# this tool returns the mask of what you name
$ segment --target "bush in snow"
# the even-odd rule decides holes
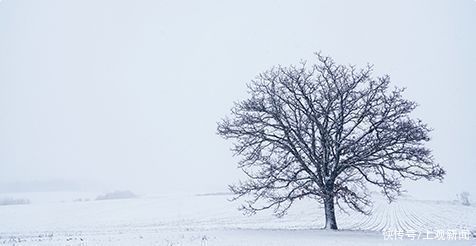
[[[460,201],[462,205],[469,206],[471,205],[469,200],[469,196],[470,196],[469,192],[463,192],[459,194],[457,194],[457,197],[459,201]]]
[[[1,198],[0,201],[0,206],[7,205],[17,205],[24,204],[28,204],[31,202],[27,199],[23,199],[5,198]]]
[[[103,200],[120,199],[126,199],[135,198],[138,196],[130,191],[113,191],[115,192],[106,193],[97,197],[96,200]]]

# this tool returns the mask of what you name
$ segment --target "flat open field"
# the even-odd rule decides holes
[[[32,204],[0,206],[0,245],[234,245],[428,245],[476,245],[476,241],[471,234],[469,240],[439,240],[425,240],[427,231],[446,230],[467,230],[473,233],[476,229],[476,206],[461,206],[455,202],[433,201],[422,201],[410,198],[401,198],[397,202],[389,204],[379,196],[375,197],[374,213],[369,217],[355,212],[337,214],[338,224],[342,231],[337,232],[320,230],[324,222],[323,209],[312,201],[302,201],[292,208],[286,216],[277,218],[266,212],[251,216],[244,216],[237,209],[238,203],[228,201],[230,195],[189,195],[143,196],[133,199],[109,200],[93,201],[94,195],[81,193],[24,193],[22,194],[4,194],[12,197],[16,196],[30,199]],[[403,240],[384,240],[383,230],[396,229],[403,233]],[[420,239],[412,240],[406,235],[414,231]]]

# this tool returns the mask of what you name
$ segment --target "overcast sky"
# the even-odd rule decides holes
[[[409,184],[405,187],[413,194],[431,197],[453,197],[456,192],[467,190],[476,195],[476,146],[475,73],[476,67],[476,0],[426,1],[211,1],[127,1],[2,0],[0,4],[0,185],[54,181],[66,185],[72,183],[85,187],[104,187],[152,192],[202,192],[225,191],[227,185],[238,180],[241,174],[229,149],[230,144],[216,135],[216,123],[229,112],[233,102],[246,97],[246,84],[257,74],[276,64],[288,65],[297,63],[302,59],[312,60],[315,50],[334,57],[338,63],[364,65],[368,62],[375,65],[376,75],[390,74],[394,85],[408,87],[406,95],[420,104],[416,114],[433,128],[431,147],[435,157],[448,171],[444,184],[433,183]]]

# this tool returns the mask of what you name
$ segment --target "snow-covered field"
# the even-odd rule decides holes
[[[465,228],[472,232],[476,231],[476,206],[461,206],[455,202],[421,201],[409,198],[402,198],[391,204],[376,195],[373,215],[368,217],[354,212],[337,214],[338,224],[341,230],[337,232],[321,230],[324,220],[322,207],[309,200],[297,203],[287,215],[281,218],[277,218],[266,212],[251,216],[244,216],[237,209],[238,203],[228,201],[229,195],[187,195],[143,196],[133,199],[109,200],[94,201],[95,194],[77,193],[38,193],[0,194],[0,197],[29,198],[32,204],[0,206],[0,245],[226,245],[390,245],[476,245],[476,240],[471,236],[471,240],[424,240],[428,231],[461,229]],[[383,231],[395,228],[406,234],[412,231],[421,232],[419,240],[412,240],[404,235],[403,240],[384,240]]]

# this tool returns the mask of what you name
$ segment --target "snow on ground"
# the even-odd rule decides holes
[[[353,212],[337,214],[337,222],[342,231],[337,232],[321,230],[324,220],[322,206],[311,201],[298,202],[287,215],[281,218],[276,218],[269,212],[260,213],[253,216],[244,216],[237,209],[238,203],[228,201],[229,195],[208,195],[204,196],[190,195],[145,196],[135,199],[109,200],[94,201],[95,195],[76,193],[44,193],[26,194],[8,194],[9,197],[29,198],[32,204],[0,206],[0,245],[168,245],[296,245],[476,245],[476,240],[422,240],[427,230],[442,230],[466,228],[476,232],[476,206],[463,206],[453,202],[435,201],[421,201],[409,198],[403,198],[394,203],[388,204],[383,198],[376,196],[374,210],[370,217]],[[389,229],[399,229],[405,232],[412,230],[422,232],[421,239],[413,241],[407,238],[403,240],[385,240],[382,231]]]

